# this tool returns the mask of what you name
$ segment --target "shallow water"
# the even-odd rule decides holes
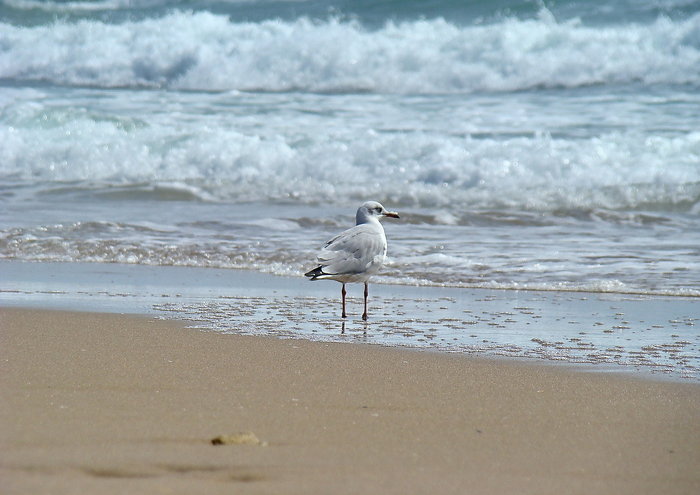
[[[310,282],[300,277],[276,277],[249,271],[172,267],[153,267],[111,264],[37,263],[0,262],[4,277],[0,297],[3,305],[81,310],[139,313],[190,321],[190,325],[203,330],[328,341],[359,342],[489,356],[517,358],[590,366],[592,370],[625,372],[636,371],[678,379],[700,380],[700,316],[695,298],[604,294],[370,285],[369,322],[361,321],[362,285],[349,285],[348,319],[339,317],[339,284],[332,282]]]
[[[685,214],[581,212],[578,216],[493,211],[464,212],[407,207],[400,210],[401,221],[388,220],[384,222],[389,242],[389,260],[376,280],[386,283],[492,288],[558,290],[699,296],[700,236],[694,216]],[[0,240],[0,257],[15,260],[113,262],[138,264],[250,269],[279,275],[298,275],[313,267],[316,252],[329,237],[353,224],[353,213],[334,205],[301,205],[290,203],[219,203],[133,199],[125,201],[86,199],[76,199],[54,208],[57,197],[66,193],[54,193],[24,203],[10,202],[0,216],[0,225],[4,226]]]

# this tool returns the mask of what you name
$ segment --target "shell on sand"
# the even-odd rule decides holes
[[[253,432],[238,432],[238,433],[226,435],[220,435],[212,439],[211,442],[214,445],[255,445],[266,446],[267,442],[261,442]]]

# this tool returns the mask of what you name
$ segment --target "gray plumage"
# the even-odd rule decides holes
[[[356,214],[356,225],[329,240],[318,255],[318,266],[304,275],[312,280],[335,280],[342,283],[343,317],[345,317],[345,283],[360,282],[365,283],[365,308],[363,319],[367,319],[367,286],[369,278],[378,272],[385,260],[387,249],[387,243],[384,230],[379,220],[383,217],[399,218],[397,213],[388,211],[379,203],[372,200],[361,205]]]

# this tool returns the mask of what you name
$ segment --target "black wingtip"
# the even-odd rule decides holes
[[[321,266],[319,266],[314,269],[304,274],[305,276],[309,278],[313,281],[314,280],[318,277],[324,274],[324,273]]]

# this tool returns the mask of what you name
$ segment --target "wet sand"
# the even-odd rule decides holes
[[[480,356],[519,358],[579,364],[583,366],[634,373],[642,372],[700,383],[700,337],[697,298],[651,296],[609,293],[576,293],[541,291],[502,291],[472,288],[408,286],[371,284],[368,322],[362,322],[362,284],[348,285],[348,319],[340,319],[340,286],[334,282],[310,282],[302,277],[281,277],[252,271],[206,268],[88,263],[49,263],[0,260],[0,301],[6,306],[112,313],[142,314],[192,322],[191,326],[226,333],[293,337],[326,342],[352,342],[415,347]]]
[[[694,383],[644,380],[625,375],[576,371],[561,367],[359,344],[314,342],[193,331],[176,322],[110,314],[0,309],[0,491],[5,494],[236,493],[342,494],[347,493],[495,493],[700,494],[700,386]],[[261,444],[211,445],[213,437],[253,431]]]

